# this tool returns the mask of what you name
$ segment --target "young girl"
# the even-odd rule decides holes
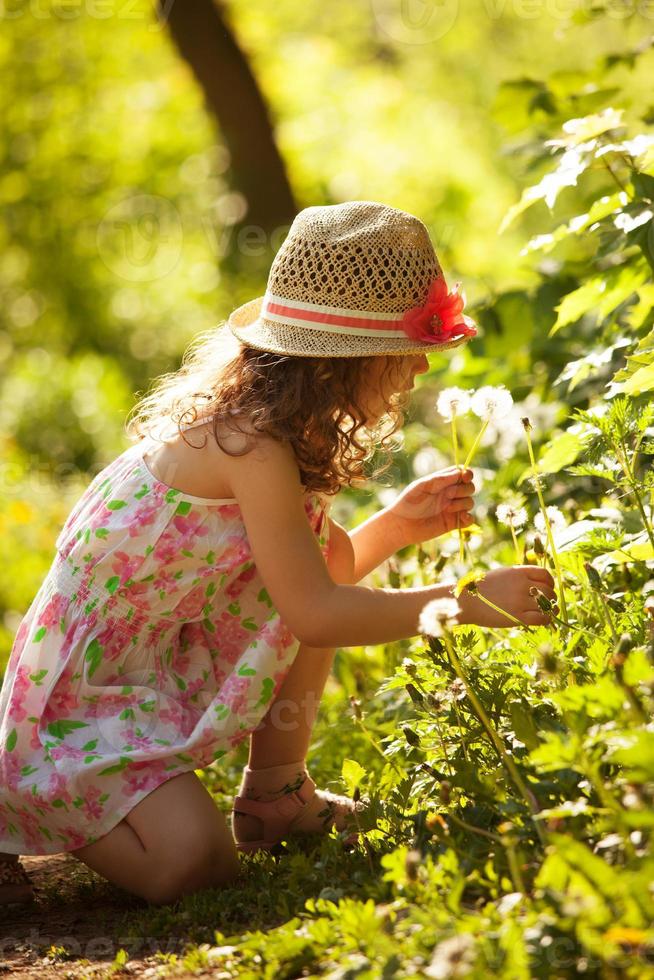
[[[426,228],[415,216],[374,202],[358,201],[300,211],[270,269],[266,294],[234,311],[225,326],[205,334],[177,372],[162,377],[126,426],[135,443],[94,477],[59,533],[52,566],[18,629],[0,693],[0,901],[29,898],[29,883],[17,855],[69,852],[105,878],[153,903],[167,903],[188,892],[230,881],[239,873],[238,851],[266,849],[291,836],[352,828],[354,801],[317,789],[305,765],[315,713],[337,647],[380,644],[417,635],[420,612],[429,600],[452,596],[452,582],[401,590],[356,585],[397,550],[471,523],[473,472],[452,467],[416,480],[390,505],[348,533],[328,516],[330,499],[343,486],[364,484],[364,462],[398,430],[415,376],[428,369],[427,352],[457,347],[475,333],[474,323],[462,313],[463,298],[448,290]],[[534,583],[553,599],[553,579],[542,567],[520,566],[489,571],[481,591],[528,626],[548,623],[528,591]],[[229,827],[194,771],[212,764],[249,736],[249,757]],[[511,622],[465,591],[458,600],[458,622],[503,627]]]

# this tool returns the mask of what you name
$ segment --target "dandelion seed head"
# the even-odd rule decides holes
[[[455,678],[449,686],[448,691],[453,700],[462,700],[466,695],[466,688],[464,682],[459,678]]]
[[[419,616],[419,631],[423,634],[438,637],[443,636],[445,628],[455,625],[460,611],[458,603],[454,598],[445,597],[433,600],[424,606]]]
[[[546,507],[547,516],[553,533],[561,530],[567,526],[567,521],[562,511],[557,507],[552,505]],[[541,535],[546,535],[547,531],[543,515],[540,511],[534,518],[534,525],[536,529]]]
[[[436,946],[430,963],[425,970],[425,974],[433,980],[447,980],[454,977],[462,977],[468,975],[475,961],[474,948],[474,939],[470,934],[464,933],[452,937],[443,941]]]
[[[503,386],[485,386],[475,391],[471,399],[471,408],[474,414],[484,421],[495,421],[504,417],[510,412],[513,406],[513,399],[509,391]]]
[[[451,421],[456,417],[464,414],[470,410],[470,395],[466,390],[453,386],[442,391],[437,399],[436,408],[440,416],[446,421]]]
[[[496,517],[499,523],[518,529],[524,526],[528,520],[528,515],[525,508],[516,506],[511,504],[498,504],[496,511]]]

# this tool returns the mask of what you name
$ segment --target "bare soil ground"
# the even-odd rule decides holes
[[[111,975],[155,976],[169,970],[172,963],[160,954],[182,954],[189,937],[184,935],[186,912],[175,914],[175,924],[179,925],[178,934],[134,937],[129,930],[130,914],[147,906],[142,900],[114,887],[71,856],[63,853],[55,855],[25,856],[20,859],[34,885],[34,900],[21,906],[0,907],[0,976],[16,977],[21,979],[50,977],[65,978],[98,977]],[[125,950],[129,958],[119,969],[111,968],[120,949]]]

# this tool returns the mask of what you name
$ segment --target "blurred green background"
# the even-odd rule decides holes
[[[521,395],[546,382],[575,352],[575,337],[549,342],[543,328],[556,298],[572,285],[552,280],[542,304],[526,302],[527,292],[557,271],[556,261],[520,254],[527,236],[540,230],[547,207],[541,202],[500,235],[499,224],[525,183],[535,183],[545,162],[529,160],[525,133],[536,135],[552,114],[552,93],[576,92],[565,107],[586,115],[607,99],[601,80],[588,84],[589,73],[602,57],[637,44],[651,23],[623,5],[599,19],[592,3],[440,3],[334,0],[329,5],[235,0],[221,5],[126,2],[5,3],[3,6],[0,171],[0,437],[3,463],[0,502],[0,667],[5,663],[16,629],[52,559],[55,536],[88,480],[128,445],[122,429],[128,410],[157,374],[175,369],[193,335],[218,323],[238,304],[264,291],[269,266],[296,208],[353,199],[377,200],[416,213],[428,226],[448,281],[462,280],[469,307],[496,311],[468,350],[438,361],[416,395],[416,428],[406,427],[406,454],[394,473],[397,480],[411,477],[410,460],[422,446],[438,384],[506,383]],[[625,120],[651,119],[648,65],[623,60],[612,65],[612,85],[629,91]],[[337,517],[362,519],[370,502],[347,493]],[[266,154],[278,152],[282,170],[272,175]],[[214,36],[199,28],[202,15],[213,19]],[[245,95],[253,101],[253,113],[240,112]],[[257,96],[266,112],[256,114]]]

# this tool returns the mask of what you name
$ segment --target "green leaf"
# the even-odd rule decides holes
[[[41,627],[36,633],[33,638],[33,642],[39,642],[46,635],[47,631],[46,627]]]
[[[584,315],[594,309],[599,318],[603,319],[619,305],[633,295],[635,301],[637,297],[638,287],[647,281],[649,274],[644,263],[638,262],[608,270],[602,275],[590,279],[577,289],[566,295],[557,308],[558,316],[548,335],[553,336],[564,326],[576,322]]]
[[[654,389],[654,363],[635,371],[627,381],[622,384],[621,389],[622,392],[629,395],[639,395],[645,392]]]
[[[643,534],[640,539],[635,540],[621,548],[609,552],[605,557],[610,562],[616,564],[624,564],[628,562],[645,562],[654,559],[654,549],[646,534]]]
[[[186,516],[190,512],[192,508],[192,504],[187,501],[180,501],[174,513],[174,516]]]
[[[238,669],[238,676],[253,676],[256,674],[256,670],[252,668],[249,665],[245,664]]]
[[[112,594],[114,593],[120,584],[120,578],[117,576],[113,576],[106,581],[105,586],[106,590]]]
[[[557,473],[566,466],[574,462],[584,447],[584,440],[580,435],[565,431],[546,446],[538,461],[538,469],[544,473]]]
[[[113,511],[118,510],[126,506],[127,506],[127,502],[122,500],[111,500],[106,505],[107,509]]]
[[[9,752],[13,751],[17,743],[17,731],[14,727],[7,737],[6,742],[6,750]]]
[[[525,745],[530,750],[536,749],[540,743],[536,726],[533,720],[531,712],[522,702],[512,701],[509,707],[513,729],[516,735]]]
[[[341,775],[347,788],[347,793],[351,796],[359,785],[361,781],[366,775],[366,770],[355,760],[345,758],[342,764]]]

